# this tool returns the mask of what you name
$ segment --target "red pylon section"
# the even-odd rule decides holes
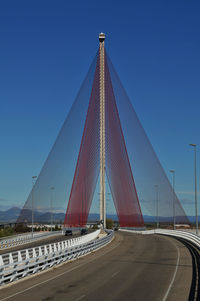
[[[119,116],[114,94],[110,75],[108,65],[105,58],[105,96],[106,138],[106,172],[119,221],[121,227],[143,227],[144,223],[138,197],[130,164],[127,151],[122,129]]]
[[[143,227],[144,223],[134,181],[123,134],[119,116],[113,91],[112,84],[107,63],[105,58],[105,106],[106,128],[106,172],[119,221],[121,227]],[[86,225],[89,212],[99,174],[99,159],[100,155],[99,151],[100,115],[100,96],[99,59],[98,57],[96,68],[92,90],[86,119],[78,158],[72,186],[66,214],[64,224],[67,227],[82,227]]]

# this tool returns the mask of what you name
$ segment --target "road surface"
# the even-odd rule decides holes
[[[32,276],[25,280],[19,280],[18,282],[0,290],[0,301],[36,301],[81,301],[112,301],[110,300],[121,301],[131,300],[138,301],[184,301],[188,299],[192,277],[192,263],[191,256],[187,248],[180,242],[172,238],[156,235],[140,235],[128,233],[116,232],[115,239],[107,246],[91,254],[69,263],[64,264],[49,271]]]

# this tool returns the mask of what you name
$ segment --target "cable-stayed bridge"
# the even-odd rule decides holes
[[[187,216],[168,179],[139,120],[114,68],[104,46],[105,34],[99,34],[100,46],[80,89],[78,94],[53,146],[26,202],[18,218],[18,222],[42,222],[41,218],[46,212],[58,211],[67,212],[63,221],[66,227],[82,227],[86,225],[92,204],[95,206],[97,192],[99,191],[100,201],[100,214],[99,218],[105,229],[106,213],[106,188],[109,189],[119,221],[120,227],[144,227],[143,211],[158,218],[160,222],[164,221],[172,224],[174,221],[179,224],[188,224]],[[104,185],[107,180],[108,186]]]
[[[189,224],[188,218],[167,177],[140,122],[115,70],[104,46],[105,35],[101,33],[99,37],[99,48],[69,113],[38,177],[33,177],[33,188],[18,217],[17,223],[41,223],[48,218],[52,223],[53,212],[65,212],[63,223],[66,228],[78,229],[86,226],[91,209],[96,200],[94,195],[99,195],[99,221],[102,228],[86,235],[68,239],[59,232],[57,237],[51,234],[37,240],[36,236],[24,238],[24,242],[11,245],[8,241],[2,242],[2,249],[0,253],[0,285],[5,288],[0,290],[0,301],[9,300],[70,300],[76,301],[85,300],[177,300],[199,300],[200,293],[199,270],[200,238],[196,235],[182,231],[158,229],[149,231],[140,231],[144,226],[144,211],[156,217],[157,227],[163,222],[169,226],[177,224]],[[121,230],[116,232],[106,229],[107,203],[107,189],[112,198]],[[14,286],[6,287],[9,282],[15,282]],[[45,270],[49,273],[40,273]],[[70,262],[67,266],[64,262]]]

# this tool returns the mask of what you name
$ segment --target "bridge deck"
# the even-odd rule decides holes
[[[192,262],[190,254],[187,248],[180,242],[172,238],[154,235],[149,236],[135,235],[127,233],[116,233],[116,237],[113,242],[106,247],[83,258],[43,273],[37,276],[33,276],[10,286],[0,290],[0,301],[7,300],[23,301],[28,299],[29,301],[36,300],[70,300],[74,301],[83,300],[105,300],[143,300],[164,301],[168,295],[168,300],[184,301],[188,299],[192,277]]]

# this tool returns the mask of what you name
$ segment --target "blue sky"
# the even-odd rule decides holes
[[[192,143],[199,144],[197,152],[198,191],[200,182],[199,176],[200,160],[200,84],[200,1],[171,0],[167,1],[93,1],[11,1],[0,1],[0,167],[0,209],[4,205],[23,205],[31,188],[31,177],[38,174],[51,148],[83,80],[98,47],[98,34],[102,31],[106,33],[106,48],[150,140],[166,172],[170,176],[169,169],[176,169],[176,190],[189,215],[194,212],[193,201],[193,151],[187,144]]]

